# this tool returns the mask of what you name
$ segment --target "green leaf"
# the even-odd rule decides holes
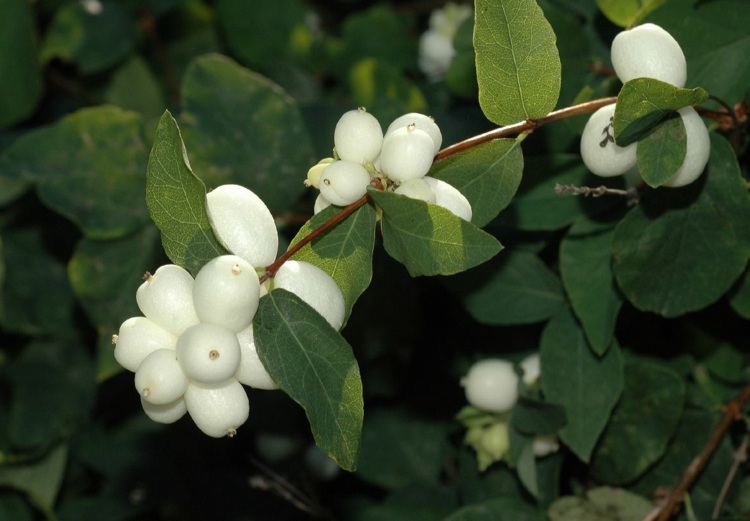
[[[294,260],[305,261],[315,265],[322,269],[334,279],[344,295],[346,317],[350,316],[353,305],[372,280],[372,258],[375,240],[376,214],[372,206],[364,205],[333,228],[306,245],[293,256]],[[336,215],[342,209],[331,206],[315,216],[303,226],[292,241],[290,248]]]
[[[616,321],[623,299],[616,285],[612,265],[612,242],[614,234],[614,223],[604,222],[584,217],[572,226],[560,245],[560,254],[559,258],[561,278],[575,314],[580,321],[590,346],[598,356],[606,352],[613,340]]]
[[[101,381],[121,371],[122,367],[115,361],[111,338],[118,330],[121,323],[129,317],[140,315],[135,299],[136,290],[143,282],[142,275],[147,271],[154,271],[163,257],[158,231],[154,226],[148,226],[130,236],[112,241],[96,241],[85,239],[80,241],[68,265],[68,276],[75,295],[98,332],[97,380]]]
[[[686,129],[682,117],[673,112],[672,117],[668,117],[658,125],[646,136],[639,141],[636,150],[638,171],[645,182],[652,187],[660,186],[670,179],[684,163],[687,147]]]
[[[159,118],[165,109],[166,102],[163,90],[158,80],[144,59],[139,56],[133,56],[114,72],[105,95],[106,102],[140,113],[148,120]]]
[[[557,432],[566,422],[565,409],[559,405],[544,402],[521,396],[513,407],[510,423],[521,433],[530,435],[543,434],[552,434]]]
[[[185,73],[182,85],[184,109],[180,116],[180,123],[192,164],[207,186],[214,187],[224,184],[234,183],[246,186],[262,199],[273,213],[284,211],[296,202],[305,189],[303,181],[305,174],[314,161],[311,142],[300,112],[293,100],[277,85],[266,78],[239,66],[228,58],[218,55],[205,55],[194,60]]]
[[[706,173],[693,184],[677,189],[662,189],[646,195],[638,206],[632,209],[617,227],[613,241],[614,271],[621,289],[626,297],[639,309],[658,313],[667,317],[673,317],[708,306],[726,292],[744,271],[750,254],[750,197],[730,145],[723,137],[712,134],[710,155]]]
[[[603,13],[610,21],[619,26],[625,28],[629,27],[640,22],[653,11],[660,7],[667,0],[597,0],[596,3]]]
[[[23,120],[33,112],[42,93],[42,81],[36,58],[36,34],[31,4],[24,0],[4,0],[0,5],[0,49],[6,50],[0,57],[0,113],[0,127],[9,126]]]
[[[384,246],[389,255],[404,264],[412,277],[423,275],[451,275],[478,265],[492,258],[502,249],[502,245],[493,237],[470,223],[458,217],[448,210],[438,206],[397,194],[373,189],[367,189],[375,203],[383,210],[382,226]]]
[[[608,487],[598,487],[588,491],[585,498],[576,496],[565,496],[558,499],[549,507],[548,514],[550,521],[641,521],[653,508],[652,502],[644,497],[635,494],[624,489]]]
[[[34,130],[15,141],[0,158],[0,170],[6,175],[17,179],[36,182],[39,196],[46,205],[75,222],[87,236],[94,238],[114,238],[128,234],[148,222],[148,213],[143,201],[147,152],[142,121],[137,114],[114,107],[101,106],[79,110],[50,126]]]
[[[527,324],[544,321],[553,316],[565,302],[560,280],[535,254],[521,251],[508,251],[484,265],[446,280],[446,284],[461,300],[467,311],[480,323],[495,325]]]
[[[540,352],[541,361],[542,389],[550,402],[560,404],[565,408],[566,424],[559,433],[561,439],[583,462],[588,462],[595,446],[610,417],[611,411],[619,399],[623,386],[623,362],[618,344],[613,344],[603,356],[597,356],[587,343],[583,332],[569,309],[564,309],[548,323],[542,334]]]
[[[744,318],[750,319],[750,272],[746,271],[740,280],[739,283],[733,292],[731,298],[730,303],[735,312]]]
[[[206,209],[206,192],[204,184],[192,171],[177,123],[167,110],[159,122],[148,164],[146,191],[146,200],[151,217],[161,232],[163,246],[168,257],[175,263],[185,268],[195,275],[205,263],[217,256],[228,253],[218,242],[211,227]]]
[[[359,477],[369,482],[387,489],[397,489],[414,482],[438,484],[446,455],[448,431],[449,425],[432,421],[421,419],[403,411],[388,409],[368,413],[362,436],[362,449],[357,471]]]
[[[357,362],[348,343],[312,308],[295,295],[282,289],[277,289],[262,297],[253,324],[255,341],[261,361],[280,388],[305,409],[316,444],[345,470],[354,471],[357,467],[363,419],[363,406],[362,385]]]
[[[536,458],[533,451],[533,436],[520,432],[512,422],[509,426],[509,434],[511,450],[510,457],[519,479],[529,493],[536,499],[540,499],[539,475],[536,462]]]
[[[471,222],[479,227],[484,227],[493,219],[510,203],[520,184],[523,172],[523,156],[521,148],[514,139],[502,139],[492,141],[434,163],[428,175],[446,182],[458,189],[471,203],[473,213]]]
[[[653,128],[675,111],[686,106],[701,104],[708,99],[708,92],[699,87],[692,89],[680,88],[665,82],[651,78],[636,78],[624,84],[618,96],[613,122],[614,136],[617,144],[623,147],[640,140],[651,132]]]
[[[0,207],[6,206],[8,204],[13,202],[26,192],[31,187],[31,183],[24,180],[7,177],[4,177],[0,172]],[[2,168],[2,160],[0,156],[0,168]]]
[[[556,44],[556,36],[541,10],[534,0],[477,0],[474,38],[480,106],[488,119],[498,125],[505,125],[528,119],[538,119],[553,110],[557,102],[560,90],[561,66]]]
[[[67,463],[68,451],[67,445],[60,444],[39,460],[21,464],[10,464],[0,465],[0,486],[10,487],[25,493],[31,502],[44,514],[47,519],[55,519],[54,510],[56,499],[62,485]]]
[[[435,521],[443,518],[458,508],[458,499],[454,490],[446,485],[434,485],[419,483],[412,483],[395,490],[382,500],[369,498],[356,500],[356,513],[346,518],[358,521]]]
[[[83,74],[88,75],[103,71],[122,59],[130,52],[136,41],[136,29],[134,21],[119,3],[111,2],[101,2],[101,12],[95,14],[88,11],[82,3],[77,2],[68,4],[58,9],[47,32],[40,51],[40,61],[45,64],[54,58],[58,58],[75,63]]]
[[[502,497],[474,504],[465,506],[443,519],[443,521],[543,521],[547,518],[544,513],[517,498],[507,497]]]
[[[624,379],[625,384],[622,396],[603,435],[593,455],[590,468],[597,478],[605,483],[612,484],[628,483],[641,475],[655,462],[662,457],[669,441],[675,432],[683,412],[686,393],[685,383],[679,375],[663,366],[645,362],[633,362],[625,364]]]

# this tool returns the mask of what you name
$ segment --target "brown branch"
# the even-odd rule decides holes
[[[731,425],[740,418],[742,406],[750,397],[750,386],[746,386],[735,399],[724,407],[724,415],[719,423],[699,454],[695,457],[686,470],[677,486],[673,488],[664,507],[659,514],[658,521],[666,521],[679,510],[677,506],[684,494],[692,485],[705,467],[714,451],[725,435]]]
[[[747,460],[748,454],[748,448],[750,445],[750,433],[746,432],[740,446],[734,454],[734,461],[726,478],[716,502],[712,515],[712,519],[717,519],[719,516],[724,503],[741,464]]]

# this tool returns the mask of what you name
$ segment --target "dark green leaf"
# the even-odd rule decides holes
[[[653,508],[652,502],[625,489],[606,487],[598,487],[588,491],[585,498],[576,496],[565,496],[558,499],[549,507],[548,514],[550,521],[642,521]]]
[[[624,379],[624,390],[610,421],[592,457],[591,469],[598,479],[609,484],[628,483],[641,475],[655,462],[662,457],[669,441],[676,431],[684,406],[686,387],[681,377],[666,367],[644,362],[633,362],[625,364]]]
[[[542,118],[556,106],[560,89],[561,66],[556,44],[556,36],[541,10],[534,0],[503,0],[497,1],[477,0],[474,40],[479,88],[479,101],[485,116],[496,125],[505,125],[528,119]]]
[[[556,313],[565,301],[559,278],[533,253],[518,251],[506,251],[501,255],[482,266],[446,280],[446,284],[459,296],[468,312],[479,322],[494,325],[528,324],[542,321],[548,319]]]
[[[387,489],[396,489],[407,485],[412,482],[439,483],[447,446],[448,425],[420,419],[410,414],[396,410],[385,410],[368,413],[362,436],[362,449],[357,474],[363,479]]]
[[[364,205],[343,221],[305,246],[291,258],[308,262],[317,266],[326,272],[334,279],[344,295],[346,318],[350,315],[353,305],[370,283],[372,276],[372,258],[375,239],[376,215],[371,205]],[[333,217],[341,209],[332,206],[315,216],[302,227],[291,243],[291,247]]]
[[[42,82],[36,59],[36,37],[31,3],[24,0],[6,0],[0,3],[0,49],[5,50],[0,60],[0,127],[10,126],[24,119],[31,114],[36,106],[42,91]]]
[[[442,520],[444,521],[544,521],[546,518],[545,513],[515,498],[506,497],[502,498],[492,499],[484,502],[465,506]]]
[[[211,227],[206,210],[206,193],[204,184],[192,171],[177,123],[167,110],[159,122],[148,164],[146,199],[151,217],[161,232],[163,245],[167,255],[174,263],[184,267],[195,275],[204,264],[214,257],[228,253],[217,241]]]
[[[104,106],[79,110],[51,126],[37,129],[16,140],[0,159],[0,171],[11,177],[36,182],[40,198],[51,208],[77,223],[86,235],[93,238],[113,238],[125,235],[139,228],[148,221],[148,213],[143,201],[147,152],[142,122],[138,114]]]
[[[39,460],[21,464],[8,464],[0,466],[0,486],[10,487],[25,493],[31,502],[49,519],[54,519],[54,510],[56,498],[61,487],[67,463],[68,449],[66,445],[60,444]]]
[[[459,507],[455,492],[446,485],[431,485],[419,483],[413,483],[395,490],[382,501],[372,500],[367,500],[368,506],[357,504],[356,514],[345,516],[353,521],[435,521],[443,518]]]
[[[518,430],[514,424],[509,424],[509,433],[511,453],[511,461],[515,469],[519,479],[529,493],[534,497],[538,499],[540,498],[538,471],[536,463],[536,458],[533,451],[533,436],[525,434]]]
[[[478,94],[478,89],[475,60],[475,54],[473,46],[473,37],[474,21],[472,16],[461,24],[456,32],[453,42],[456,54],[452,58],[449,68],[446,74],[445,80],[447,88],[454,94],[460,97],[476,101]]]
[[[317,445],[343,468],[352,471],[356,469],[360,446],[363,417],[362,385],[358,366],[349,344],[312,308],[295,295],[282,289],[277,289],[262,297],[253,323],[255,340],[261,361],[280,388],[305,409]]]
[[[660,123],[653,131],[639,141],[636,149],[638,170],[645,183],[652,187],[657,187],[662,185],[674,175],[684,162],[687,149],[687,142],[686,129],[682,117],[669,117]]]
[[[311,143],[300,113],[294,101],[277,85],[266,78],[241,67],[226,57],[218,55],[205,55],[194,60],[185,73],[182,85],[184,109],[180,116],[180,123],[191,161],[206,185],[213,188],[223,184],[236,183],[247,187],[262,199],[273,213],[287,210],[305,190],[303,180],[306,172],[314,162]]]
[[[135,44],[136,34],[134,21],[121,5],[115,2],[100,2],[101,12],[97,13],[89,12],[83,3],[77,2],[65,5],[58,10],[46,34],[40,53],[40,61],[44,63],[56,58],[74,62],[84,74],[91,74],[103,71],[125,57]]]
[[[531,435],[542,434],[553,434],[563,427],[566,422],[566,417],[564,408],[559,405],[544,402],[524,397],[520,397],[513,408],[511,418],[512,425],[522,433]]]
[[[138,56],[133,56],[114,72],[106,93],[106,102],[140,113],[143,117],[149,120],[159,118],[166,108],[165,97],[160,84],[155,75],[150,69],[145,60]]]
[[[638,308],[672,317],[702,308],[712,303],[728,290],[745,269],[750,253],[750,201],[745,182],[741,177],[734,153],[726,140],[716,135],[711,135],[712,147],[706,173],[693,184],[677,189],[662,189],[650,194],[621,221],[616,230],[613,243],[614,269],[620,287],[627,298]]]
[[[612,22],[620,27],[627,28],[638,23],[649,14],[667,1],[665,0],[597,0],[596,3],[606,17]]]
[[[612,268],[612,241],[614,234],[614,224],[583,218],[573,225],[560,245],[560,269],[562,281],[576,316],[580,321],[589,343],[596,354],[601,355],[608,349],[613,340],[615,324],[623,299],[616,285]]]
[[[623,147],[640,140],[651,132],[653,128],[675,111],[686,106],[697,105],[708,99],[708,92],[701,88],[685,89],[651,78],[637,78],[625,83],[618,96],[613,122],[614,136],[617,144]]]
[[[428,175],[447,182],[459,190],[470,202],[473,210],[472,223],[479,227],[484,227],[508,205],[517,191],[523,172],[523,156],[520,145],[514,140],[504,139],[489,142],[435,163]]]
[[[0,172],[0,208],[14,201],[22,195],[32,186],[30,182],[24,180],[7,177],[4,177]],[[3,162],[0,158],[0,164]]]
[[[540,353],[541,359],[542,389],[550,402],[560,404],[565,408],[566,424],[560,431],[560,438],[582,461],[588,462],[597,440],[607,424],[612,410],[619,398],[623,387],[623,362],[618,344],[613,344],[603,356],[597,356],[587,343],[583,332],[569,309],[564,309],[548,323],[542,334]]]
[[[733,292],[730,303],[735,312],[741,316],[750,319],[750,272],[746,271],[740,280],[736,288]]]
[[[406,266],[410,274],[414,277],[421,275],[451,275],[481,264],[493,257],[502,249],[502,245],[493,237],[470,223],[458,217],[451,212],[439,206],[393,193],[370,189],[368,191],[375,202],[383,211],[382,224],[384,247],[391,256]]]

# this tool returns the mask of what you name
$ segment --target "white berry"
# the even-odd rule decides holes
[[[244,187],[237,185],[221,185],[207,194],[207,209],[211,224],[217,238],[229,251],[243,258],[254,267],[267,267],[275,260],[278,248],[278,234],[273,216],[265,204],[256,194]]]
[[[309,169],[307,174],[307,178],[304,182],[305,186],[311,186],[315,188],[319,188],[319,183],[321,175],[323,171],[330,164],[335,161],[333,158],[325,158]]]
[[[333,204],[340,206],[346,206],[358,200],[365,194],[370,182],[370,176],[367,170],[360,164],[346,160],[341,160],[330,164],[323,171],[320,178],[319,185],[321,195],[328,201]]]
[[[191,383],[185,393],[185,399],[188,413],[201,431],[212,437],[218,438],[226,436],[233,437],[241,425],[245,423],[249,415],[249,402],[243,386],[235,379],[231,379],[218,384],[211,385],[207,384]]]
[[[136,300],[139,307],[145,316],[164,328],[177,335],[181,334],[187,328],[198,322],[192,299],[193,278],[185,269],[179,266],[171,264],[159,267],[153,275],[147,275],[146,280],[138,289],[136,293]]]
[[[149,354],[158,349],[176,349],[177,336],[171,333],[148,318],[139,316],[127,319],[120,327],[116,340],[114,355],[117,362],[124,368],[132,372],[136,371],[141,363]]]
[[[518,378],[511,363],[507,361],[495,359],[486,359],[475,363],[469,370],[467,374],[461,381],[465,389],[466,399],[472,406],[489,412],[500,413],[509,411],[518,400]]]
[[[684,87],[686,80],[687,70],[686,59],[678,42],[664,29],[654,24],[647,23],[619,33],[613,40],[611,48],[611,59],[618,78],[624,83],[636,78],[643,77],[653,78],[680,87]]]
[[[425,176],[432,164],[435,153],[433,140],[428,133],[412,125],[395,129],[384,141],[380,156],[380,165],[383,173],[394,181],[404,181]]]
[[[680,187],[691,183],[699,177],[707,164],[710,153],[710,139],[707,128],[699,114],[691,107],[684,107],[678,111],[686,128],[686,153],[684,161],[677,171],[663,186],[672,187]]]
[[[201,322],[209,323],[223,326],[237,333],[246,328],[251,322],[258,308],[260,287],[258,276],[254,268],[241,257],[234,255],[225,255],[213,259],[203,266],[196,277],[193,289],[193,299],[196,312]]]
[[[580,151],[583,162],[590,171],[599,176],[608,177],[621,175],[636,166],[636,142],[624,147],[615,144],[612,122],[614,116],[615,104],[603,106],[592,114],[583,130],[580,143]]]
[[[435,204],[444,208],[461,218],[470,222],[473,214],[471,205],[464,195],[457,189],[448,183],[425,175],[423,179],[429,184],[435,194]]]
[[[434,203],[436,202],[436,196],[429,183],[423,178],[419,178],[417,179],[411,179],[406,181],[396,188],[394,192],[411,198]]]
[[[178,400],[184,393],[188,385],[188,380],[177,360],[175,349],[158,349],[146,357],[135,372],[134,384],[143,400],[158,405],[164,405]]]
[[[418,45],[418,65],[421,71],[432,81],[436,81],[442,79],[446,74],[449,69],[454,56],[456,52],[451,38],[447,37],[435,30],[431,29],[423,33],[420,37]]]
[[[527,385],[532,385],[537,382],[541,374],[540,357],[538,353],[535,353],[524,358],[519,364],[523,373],[522,380]]]
[[[360,164],[365,163],[372,163],[379,153],[384,139],[382,129],[377,119],[362,108],[349,111],[343,114],[337,123],[334,132],[334,145],[339,158]]]
[[[316,199],[314,203],[314,214],[318,214],[326,208],[332,204],[321,194],[319,194]]]
[[[180,419],[187,412],[187,408],[184,397],[182,396],[175,401],[165,404],[153,404],[141,398],[141,404],[146,415],[154,422],[166,424],[173,423]]]
[[[559,444],[557,434],[549,434],[547,435],[536,435],[532,443],[532,448],[533,452],[536,457],[543,457],[559,450]]]
[[[241,353],[240,365],[236,374],[236,378],[243,384],[254,388],[268,390],[278,389],[278,385],[273,380],[268,372],[263,365],[259,358],[256,348],[253,335],[253,328],[251,324],[248,328],[236,334],[240,345]]]
[[[241,352],[237,335],[226,327],[210,324],[197,324],[184,332],[178,340],[176,348],[177,359],[188,378],[201,383],[211,384],[224,381],[233,376],[239,367]]]
[[[434,119],[429,116],[419,113],[408,113],[397,118],[390,124],[385,134],[386,138],[399,128],[406,127],[413,124],[418,129],[425,131],[431,138],[433,142],[433,155],[439,151],[442,144],[442,135],[440,130]]]
[[[273,288],[281,288],[292,292],[322,315],[334,329],[339,330],[343,324],[345,311],[343,294],[334,280],[326,272],[314,265],[303,261],[287,261],[279,269],[273,279]]]

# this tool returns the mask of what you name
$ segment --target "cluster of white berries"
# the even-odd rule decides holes
[[[459,5],[449,2],[441,9],[437,9],[432,12],[429,19],[429,28],[420,36],[418,63],[421,71],[432,81],[437,81],[445,77],[455,54],[455,50],[453,42],[456,32],[463,22],[473,15],[473,9],[467,5]]]
[[[143,315],[127,319],[113,338],[115,358],[123,367],[135,373],[135,383],[144,411],[153,420],[162,423],[174,423],[187,412],[202,432],[214,437],[233,436],[248,417],[250,404],[242,384],[268,390],[278,388],[257,356],[252,323],[262,295],[279,287],[289,290],[320,312],[334,328],[339,329],[344,321],[344,300],[340,289],[328,274],[306,262],[286,261],[272,278],[261,285],[256,266],[262,270],[274,261],[278,247],[278,236],[273,217],[264,203],[252,191],[237,185],[223,185],[209,193],[206,200],[209,217],[218,240],[233,254],[216,257],[203,266],[194,279],[184,268],[172,264],[159,267],[154,274],[147,273],[136,294],[137,303]]]
[[[495,462],[507,458],[510,453],[510,441],[507,416],[517,402],[519,395],[518,388],[520,380],[528,388],[536,386],[541,376],[539,354],[533,354],[522,360],[519,364],[522,374],[520,379],[513,364],[505,360],[497,359],[486,359],[475,362],[460,382],[464,388],[467,401],[474,410],[468,410],[465,423],[468,428],[464,441],[476,450],[480,470],[484,470]],[[536,457],[542,457],[558,450],[559,446],[556,434],[536,435],[531,446]]]
[[[426,175],[442,143],[442,135],[435,121],[428,116],[417,113],[406,114],[394,120],[384,134],[377,119],[363,108],[345,112],[336,124],[334,135],[334,158],[325,158],[309,169],[305,184],[319,189],[320,193],[315,203],[315,214],[330,205],[347,206],[365,195],[368,186],[372,184],[405,196],[426,201],[443,207],[467,221],[471,221],[472,211],[470,203],[456,188],[445,182]]]
[[[656,25],[648,23],[619,33],[612,42],[611,59],[617,76],[623,83],[641,77],[653,78],[680,87],[685,87],[687,69],[685,57],[679,44],[668,32]],[[622,148],[614,142],[612,124],[615,108],[614,103],[601,108],[592,115],[583,131],[580,148],[583,161],[592,173],[605,177],[618,176],[636,169],[636,142]],[[686,129],[687,151],[682,165],[663,186],[678,187],[690,184],[698,178],[704,169],[710,152],[710,142],[707,129],[701,118],[692,107],[684,107],[678,111]]]

